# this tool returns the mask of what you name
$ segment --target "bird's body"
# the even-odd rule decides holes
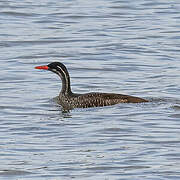
[[[80,108],[97,107],[114,105],[120,103],[139,103],[146,102],[148,101],[141,98],[126,95],[110,93],[106,93],[90,92],[92,93],[80,94],[75,94],[73,93],[69,95],[65,95],[61,93],[60,93],[58,98],[61,105],[67,109]]]
[[[57,74],[61,77],[62,83],[62,88],[60,93],[58,97],[58,103],[65,109],[81,108],[96,107],[107,106],[114,105],[120,103],[139,103],[148,102],[147,100],[137,97],[127,95],[111,93],[104,93],[94,92],[83,94],[78,94],[74,93],[71,91],[69,74],[65,66],[61,63],[57,62],[53,62],[46,66],[40,66],[36,67],[36,69],[40,69],[49,70]]]

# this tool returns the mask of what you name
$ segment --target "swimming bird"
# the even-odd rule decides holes
[[[58,102],[62,107],[64,109],[70,110],[76,108],[80,108],[97,107],[114,105],[120,103],[142,103],[147,102],[149,101],[138,97],[136,97],[127,95],[111,93],[92,92],[88,93],[82,94],[73,93],[71,90],[70,81],[70,77],[67,69],[64,64],[63,64],[59,62],[53,62],[47,65],[39,66],[35,67],[35,69],[49,70],[57,74],[61,79],[62,83],[62,87],[60,93],[58,97]]]

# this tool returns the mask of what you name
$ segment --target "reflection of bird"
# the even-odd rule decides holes
[[[121,103],[139,103],[148,102],[147,100],[140,98],[126,95],[111,93],[102,93],[94,92],[83,94],[78,94],[74,93],[71,91],[70,80],[69,74],[65,66],[61,63],[57,62],[54,62],[44,66],[38,66],[34,68],[38,69],[49,70],[59,75],[62,81],[62,87],[61,91],[59,95],[59,104],[65,109],[81,108],[94,107],[107,106],[116,104]]]

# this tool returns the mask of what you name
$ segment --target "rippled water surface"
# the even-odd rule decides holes
[[[144,179],[159,180],[180,179],[180,100],[179,96],[180,82],[180,1],[148,0],[112,0],[86,1],[80,0],[68,1],[64,0],[24,1],[1,0],[0,5],[0,58],[1,62],[0,69],[0,97],[0,179],[35,179],[39,180],[90,179],[115,180],[120,179],[137,180]],[[34,66],[47,64],[54,61],[59,61],[65,64],[70,72],[73,92],[82,93],[91,91],[121,93],[141,97],[152,101],[145,104],[121,104],[108,107],[81,109],[75,109],[69,112],[63,112],[53,99],[58,95],[62,83],[57,76],[50,72],[42,72],[34,69]]]

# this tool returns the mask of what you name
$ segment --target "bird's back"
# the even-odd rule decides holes
[[[70,109],[75,108],[79,108],[96,107],[107,106],[114,105],[120,103],[139,103],[148,102],[147,100],[140,98],[137,97],[120,94],[108,93],[103,93],[91,92],[93,93],[79,94],[73,94],[65,96],[60,94],[59,99],[60,104],[64,107],[70,108]]]

